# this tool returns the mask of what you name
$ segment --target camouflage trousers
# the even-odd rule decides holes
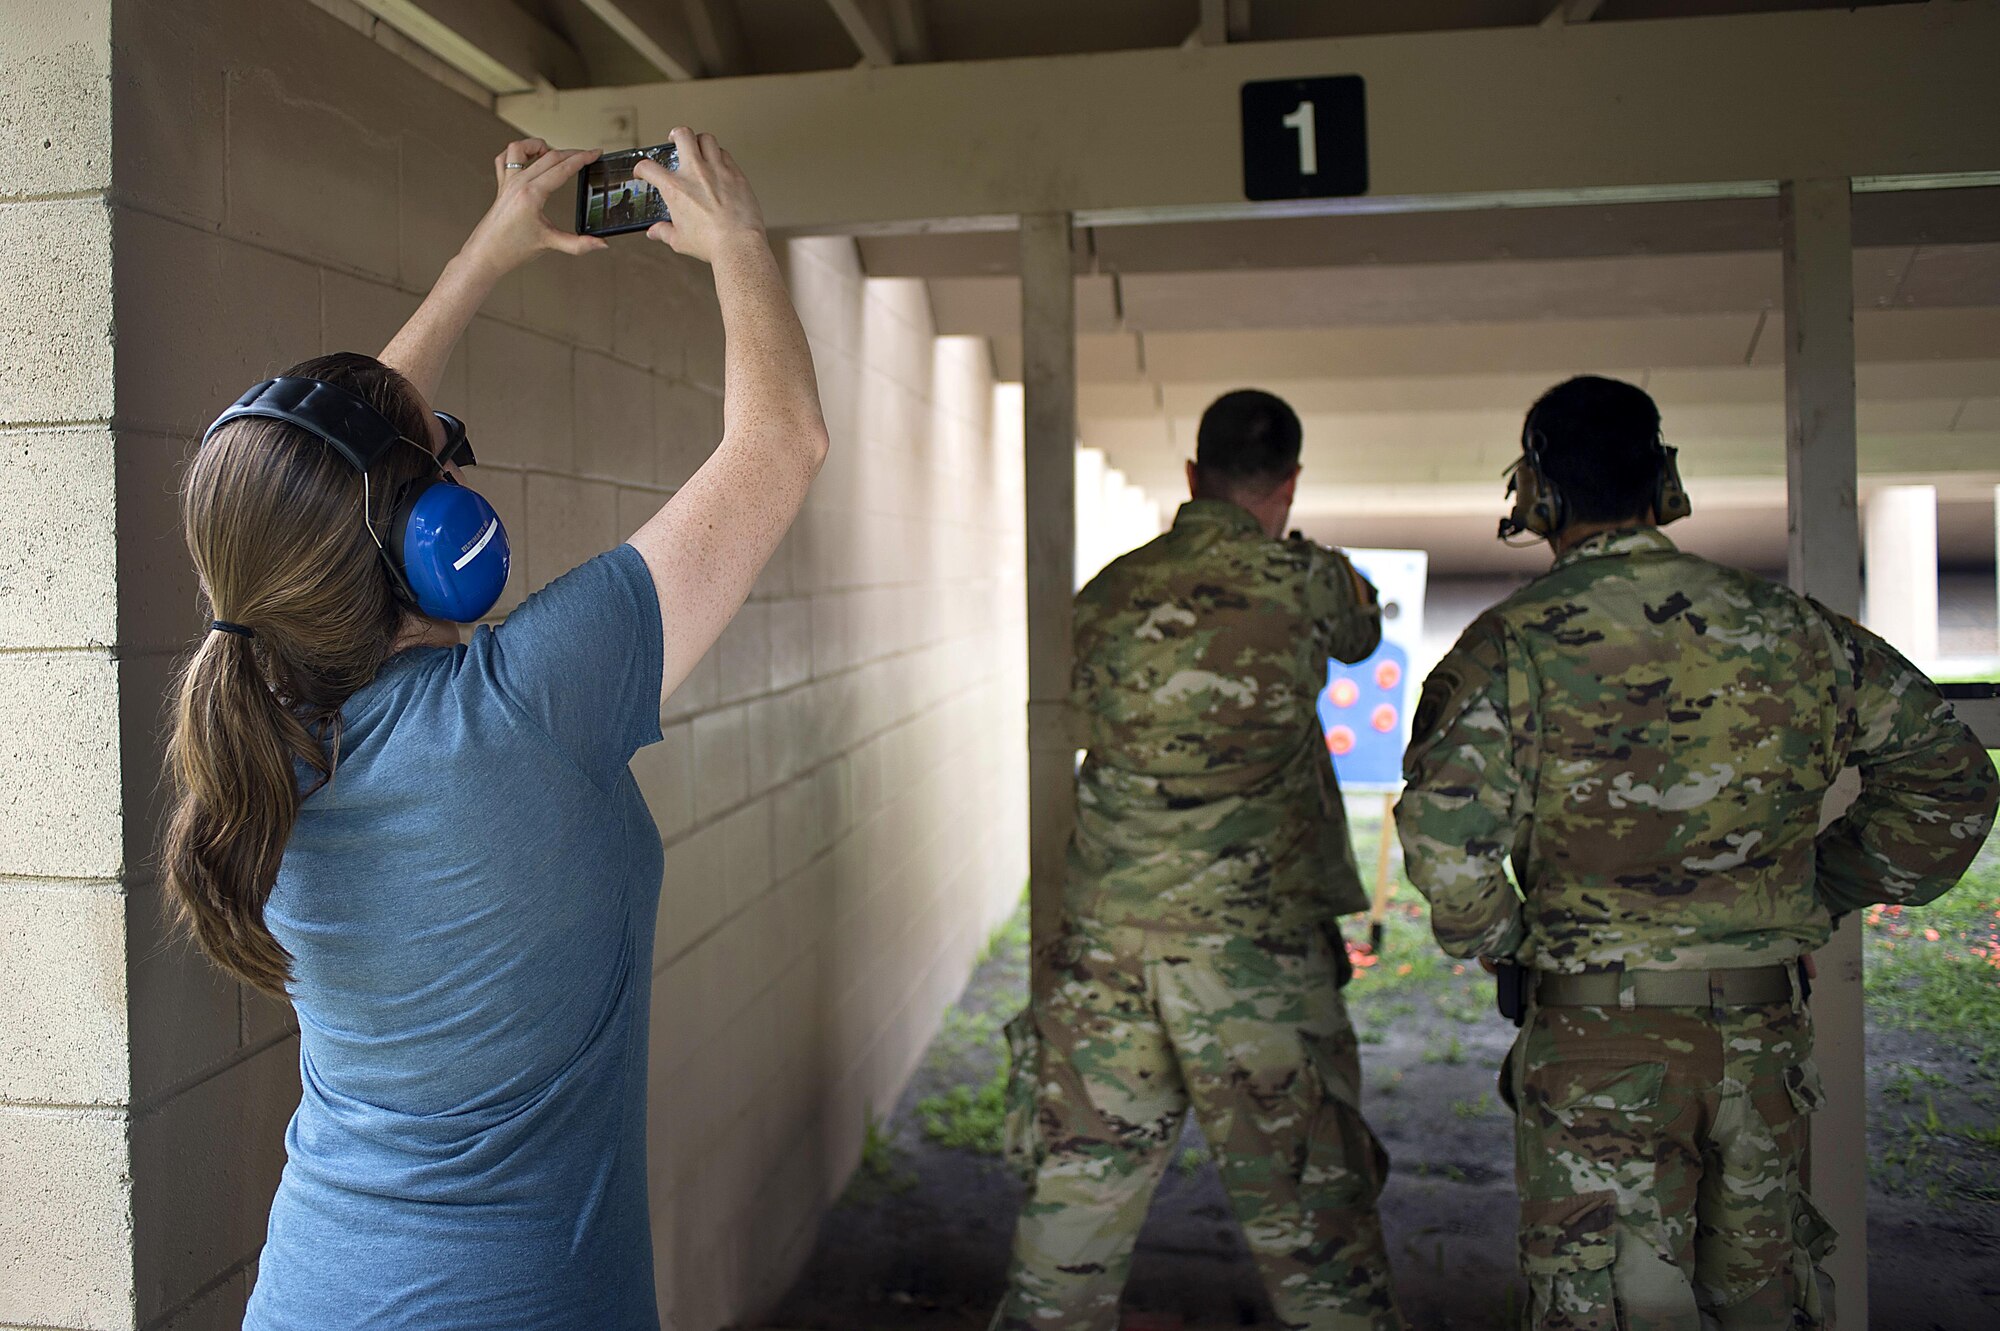
[[[993,1326],[1018,1331],[1107,1331],[1117,1325],[1119,1300],[1141,1223],[1190,1107],[1201,1125],[1279,1319],[1286,1327],[1350,1331],[1393,1331],[1403,1325],[1395,1310],[1376,1200],[1387,1174],[1387,1156],[1359,1113],[1357,1043],[1334,979],[1330,947],[1317,932],[1293,941],[1072,924],[1057,945],[1057,986],[1032,1013],[1040,1040],[1029,1083],[1016,1070],[1017,1094],[1033,1089],[1035,1176],[1015,1234],[1009,1290]]]
[[[1516,1109],[1521,1264],[1531,1286],[1528,1325],[1538,1331],[1730,1331],[1833,1327],[1831,1285],[1817,1269],[1834,1236],[1803,1188],[1801,1165],[1808,1117],[1821,1101],[1809,1016],[1801,1006],[1784,1003],[1732,1008],[1534,1007],[1502,1075],[1502,1091]]]

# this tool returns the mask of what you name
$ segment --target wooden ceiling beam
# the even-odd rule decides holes
[[[898,56],[887,13],[878,0],[828,0],[829,6],[860,52],[864,65],[880,67],[898,64]]]
[[[361,6],[446,63],[497,95],[529,92],[545,86],[576,86],[586,81],[583,61],[575,46],[510,0],[358,0]]]
[[[582,0],[583,4],[636,52],[668,80],[683,81],[699,78],[704,72],[701,59],[690,33],[680,24],[670,18],[661,0]]]

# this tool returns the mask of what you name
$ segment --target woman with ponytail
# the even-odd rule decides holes
[[[554,230],[544,205],[597,154],[517,141],[495,160],[497,199],[411,321],[377,358],[347,352],[308,360],[253,388],[209,430],[182,490],[185,533],[213,621],[182,671],[167,756],[175,801],[162,850],[169,896],[183,924],[218,967],[293,1004],[299,1018],[302,1089],[245,1328],[657,1328],[644,1162],[651,949],[663,867],[659,837],[626,764],[659,736],[659,705],[716,640],[797,514],[827,447],[809,353],[745,180],[711,136],[675,129],[679,169],[638,168],[672,210],[648,235],[713,266],[727,343],[724,432],[707,464],[627,543],[554,580],[495,629],[459,630],[491,609],[507,576],[505,529],[459,473],[474,460],[465,425],[429,405],[453,346],[497,280],[547,249],[587,255],[605,242]]]

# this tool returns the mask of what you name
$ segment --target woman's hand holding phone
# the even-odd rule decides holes
[[[511,142],[494,160],[496,198],[457,254],[444,268],[420,308],[381,352],[380,359],[403,374],[428,399],[434,397],[453,347],[499,279],[549,249],[578,255],[606,248],[602,239],[574,234],[551,226],[543,212],[550,197],[600,155],[597,150],[555,150],[538,137]]]
[[[748,182],[729,153],[721,147],[713,135],[678,126],[668,134],[678,151],[678,169],[670,172],[652,160],[640,160],[633,173],[660,193],[667,203],[672,220],[655,224],[645,233],[683,255],[714,264],[729,247],[747,240],[761,248],[767,244],[761,210]]]
[[[596,149],[553,149],[538,137],[511,142],[495,159],[496,199],[462,247],[461,256],[500,277],[548,250],[581,255],[607,248],[602,238],[578,235],[551,225],[545,213],[548,200],[602,154]]]

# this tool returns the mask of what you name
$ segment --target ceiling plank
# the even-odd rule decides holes
[[[669,80],[686,81],[701,77],[704,72],[699,54],[690,35],[678,25],[669,20],[659,0],[582,0],[583,4],[641,56]]]
[[[922,8],[922,0],[888,0],[888,12],[897,50],[905,62],[926,62],[933,59],[927,22]]]
[[[583,58],[567,40],[509,0],[358,0],[361,6],[491,92],[502,95],[529,92],[542,85],[575,86],[584,82]]]
[[[731,77],[749,72],[746,48],[732,0],[683,0],[683,6],[702,69],[709,77]]]
[[[829,6],[859,50],[865,64],[877,67],[889,66],[898,63],[894,39],[884,9],[872,0],[828,0]]]
[[[1602,0],[1558,0],[1542,21],[1543,27],[1558,27],[1589,22],[1601,7]]]

